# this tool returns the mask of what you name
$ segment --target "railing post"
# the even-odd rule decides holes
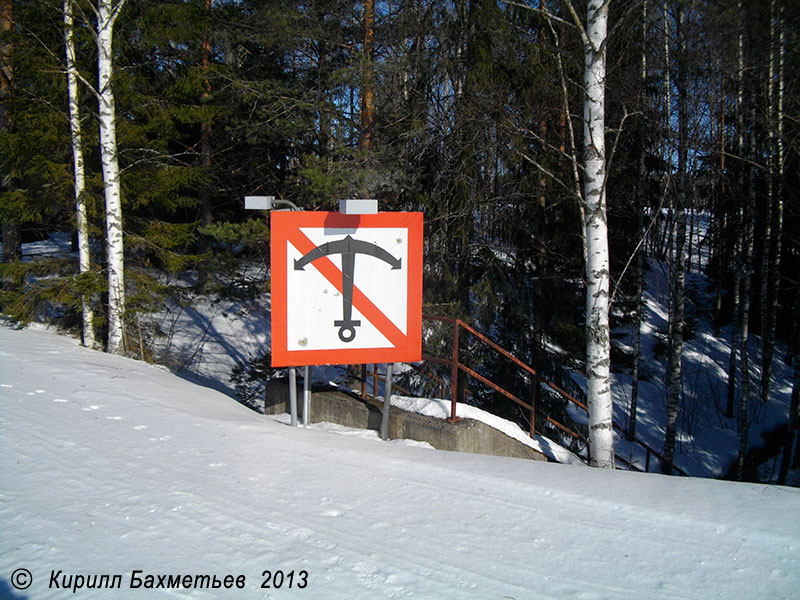
[[[536,371],[533,380],[533,391],[531,400],[530,437],[534,438],[535,418],[535,412],[538,400],[539,391],[540,385],[540,377],[538,371]]]
[[[367,368],[366,364],[361,364],[361,398],[366,400],[366,386]]]
[[[449,420],[450,422],[454,422],[458,420],[456,413],[456,405],[458,397],[459,357],[459,320],[455,318],[454,323],[452,361],[451,387],[451,414]]]

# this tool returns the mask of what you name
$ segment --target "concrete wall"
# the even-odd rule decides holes
[[[546,456],[480,421],[463,419],[455,423],[450,423],[442,419],[421,415],[392,407],[389,422],[389,439],[409,439],[428,443],[436,449],[540,460],[548,460]],[[367,400],[329,389],[312,389],[310,408],[310,422],[331,422],[354,428],[380,430],[382,401]],[[289,412],[289,388],[287,379],[276,379],[268,382],[265,394],[265,414],[279,414]],[[303,400],[303,382],[298,382],[297,391],[298,419],[302,420]]]

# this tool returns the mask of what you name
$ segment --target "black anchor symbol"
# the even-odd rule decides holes
[[[338,336],[342,342],[351,342],[355,337],[355,327],[361,326],[361,320],[352,320],[353,280],[356,254],[366,254],[382,260],[391,265],[392,270],[401,269],[401,259],[397,259],[384,249],[374,243],[354,239],[348,235],[340,240],[325,243],[314,248],[298,260],[294,261],[294,270],[303,270],[306,265],[321,257],[336,254],[342,254],[342,276],[343,316],[342,320],[335,320],[333,325],[339,327]]]

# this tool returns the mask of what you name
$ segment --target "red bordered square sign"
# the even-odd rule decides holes
[[[351,215],[333,212],[272,212],[271,217],[272,336],[272,367],[330,364],[356,364],[417,361],[421,358],[423,214],[418,212]]]

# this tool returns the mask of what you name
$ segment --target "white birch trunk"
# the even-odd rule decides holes
[[[113,65],[112,46],[114,22],[126,0],[120,0],[115,4],[110,0],[98,0],[98,18],[97,37],[98,59],[98,86],[101,160],[105,194],[109,308],[108,313],[108,352],[119,354],[124,354],[124,322],[125,300],[123,231],[119,165],[117,151],[115,102],[112,87]]]
[[[74,40],[73,10],[73,0],[64,0],[64,28],[67,74],[69,114],[73,159],[74,177],[74,188],[79,257],[79,272],[86,273],[90,268],[90,254],[87,213],[84,194],[85,180],[80,113],[78,98],[78,81]],[[82,339],[85,346],[94,348],[96,344],[93,323],[94,317],[91,298],[85,295],[82,298]]]
[[[609,279],[610,280],[605,188],[606,158],[604,138],[605,130],[605,57],[609,0],[588,0],[585,48],[584,96],[584,196],[587,250],[586,276],[587,280],[586,309],[586,355],[587,398],[589,418],[590,463],[594,466],[615,469],[613,430],[613,406],[610,383]]]

